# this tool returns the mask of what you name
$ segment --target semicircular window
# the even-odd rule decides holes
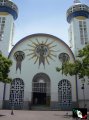
[[[65,79],[61,80],[58,84],[58,101],[60,105],[61,109],[67,109],[71,108],[72,100],[72,94],[71,85],[70,81],[69,81]]]
[[[24,84],[23,80],[19,78],[15,78],[12,82],[11,84],[10,91],[10,97],[9,100],[11,109],[13,106],[13,109],[22,109],[23,105],[24,95]]]
[[[16,71],[19,69],[21,73],[21,64],[25,57],[25,53],[22,51],[18,51],[14,53],[14,57],[16,61]]]
[[[64,63],[70,60],[70,58],[68,54],[66,53],[60,53],[59,56],[59,60],[63,63]]]

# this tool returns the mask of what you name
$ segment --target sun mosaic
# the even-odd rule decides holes
[[[31,41],[31,44],[27,44],[27,45],[29,48],[24,50],[27,51],[28,50],[29,53],[27,55],[29,58],[29,60],[34,59],[34,63],[35,65],[38,61],[39,66],[39,68],[42,63],[45,69],[45,64],[48,63],[46,64],[50,64],[50,60],[54,60],[55,61],[54,57],[55,59],[57,57],[56,52],[58,52],[54,50],[57,45],[53,43],[56,41],[50,41],[50,43],[48,39],[47,39],[44,41],[39,41],[36,37],[35,41]]]

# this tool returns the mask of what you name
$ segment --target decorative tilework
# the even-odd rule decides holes
[[[60,106],[67,107],[71,106],[72,100],[71,86],[71,84],[68,80],[64,79],[62,80],[58,83],[58,100],[60,104]]]
[[[23,80],[19,78],[15,78],[12,82],[11,84],[10,93],[10,98],[9,102],[10,100],[10,105],[15,108],[18,109],[18,108],[22,108],[23,104],[24,94],[24,84]]]
[[[16,72],[17,70],[18,69],[19,69],[21,73],[21,64],[25,57],[25,53],[22,51],[18,51],[14,53],[14,57],[16,61]]]

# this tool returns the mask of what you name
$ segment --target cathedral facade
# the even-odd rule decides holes
[[[80,84],[82,83],[75,77],[77,76],[67,76],[63,75],[62,71],[57,73],[56,68],[57,66],[62,67],[63,63],[67,61],[74,62],[79,49],[83,48],[87,43],[88,45],[89,37],[87,33],[89,28],[89,15],[89,7],[84,4],[81,4],[80,1],[76,0],[74,5],[69,8],[67,12],[67,21],[68,21],[70,25],[69,30],[70,40],[70,44],[71,48],[64,42],[61,39],[49,34],[44,34],[42,33],[29,35],[25,37],[18,42],[16,44],[11,50],[12,51],[8,50],[12,47],[11,42],[13,35],[14,25],[14,21],[18,16],[18,9],[16,5],[11,1],[7,0],[3,0],[1,1],[0,2],[0,16],[3,24],[3,20],[4,22],[4,26],[10,26],[8,27],[3,27],[3,31],[0,39],[2,39],[0,42],[0,50],[4,56],[9,57],[9,58],[13,63],[10,69],[9,77],[13,78],[12,79],[12,83],[10,84],[6,84],[0,83],[0,108],[11,109],[12,107],[15,109],[31,109],[35,106],[41,106],[45,107],[46,105],[49,109],[56,110],[71,110],[72,108],[80,106],[83,107],[83,97],[82,90]],[[87,108],[89,108],[89,98],[87,94],[88,94],[88,86],[86,83],[86,92],[85,90],[86,102]],[[5,37],[7,37],[8,42],[4,44]],[[5,45],[6,49],[1,46]],[[11,21],[11,22],[8,21],[9,17]],[[9,56],[7,52],[7,51],[9,51]],[[80,47],[77,45],[80,44]],[[9,42],[10,46],[8,44]],[[10,31],[12,32],[7,32]],[[83,31],[83,36],[82,34]]]

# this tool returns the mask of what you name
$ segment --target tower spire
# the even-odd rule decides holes
[[[80,0],[74,0],[75,5],[77,3],[81,3]]]

